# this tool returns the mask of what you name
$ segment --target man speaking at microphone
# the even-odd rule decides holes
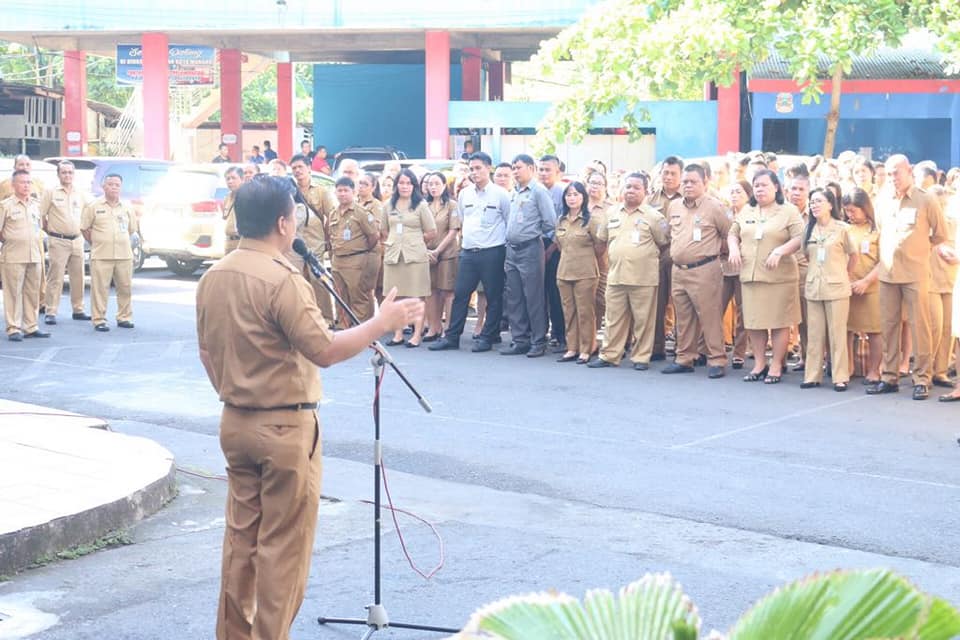
[[[395,302],[396,289],[387,294],[376,316],[356,327],[333,334],[317,305],[313,288],[283,255],[291,250],[295,238],[296,222],[290,182],[266,176],[243,185],[236,193],[235,209],[240,240],[238,248],[216,264],[201,278],[197,292],[197,326],[200,358],[223,405],[219,436],[227,464],[228,486],[221,586],[216,632],[218,640],[285,640],[303,599],[308,574],[320,492],[321,462],[320,428],[316,411],[322,392],[317,366],[326,367],[357,355],[380,337],[420,320],[425,305],[414,298]]]

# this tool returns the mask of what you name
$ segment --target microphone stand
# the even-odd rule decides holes
[[[395,622],[390,622],[387,612],[381,601],[381,485],[382,449],[380,437],[380,385],[384,372],[384,365],[388,364],[416,398],[422,408],[428,413],[432,412],[431,406],[395,364],[390,354],[379,341],[374,341],[370,346],[373,352],[371,360],[374,376],[374,398],[373,411],[375,432],[374,445],[374,603],[366,606],[367,618],[341,618],[320,616],[317,620],[320,625],[331,624],[365,625],[367,628],[360,640],[367,640],[377,631],[390,627],[445,633],[457,633],[460,629],[427,625]],[[304,258],[311,272],[323,285],[351,320],[353,326],[359,325],[360,321],[353,310],[346,304],[336,290],[332,276],[318,260],[311,260]]]

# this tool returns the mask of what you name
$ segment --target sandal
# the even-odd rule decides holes
[[[780,384],[782,375],[773,376],[775,375],[768,375],[763,380],[764,384]]]
[[[748,382],[752,382],[759,381],[764,379],[768,371],[769,367],[764,367],[760,372],[756,373],[752,372],[743,377],[743,381]]]

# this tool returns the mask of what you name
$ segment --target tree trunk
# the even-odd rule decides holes
[[[832,80],[830,102],[830,110],[827,117],[827,125],[824,143],[823,154],[825,158],[832,158],[834,154],[836,135],[840,118],[840,108],[841,88],[843,77],[843,69],[841,65],[837,64],[833,71]]]

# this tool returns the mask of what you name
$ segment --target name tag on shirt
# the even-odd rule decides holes
[[[763,236],[763,229],[762,225],[758,224],[755,229],[754,234],[754,238],[757,242],[758,241],[762,240]]]
[[[870,240],[861,240],[860,251],[861,254],[869,254],[871,245]]]
[[[694,227],[692,237],[693,242],[698,242],[702,241],[702,229],[698,226]]]
[[[401,223],[397,223],[396,226],[396,233],[398,234],[402,234],[403,232],[403,224]]]
[[[343,240],[347,242],[351,240],[352,236],[352,232],[349,228],[345,228],[343,232]]]
[[[897,219],[900,224],[907,225],[912,225],[916,223],[917,212],[916,208],[901,208],[897,214]]]
[[[120,232],[125,233],[128,229],[128,223],[126,217],[118,217],[118,224]]]
[[[613,228],[617,228],[621,226],[621,220],[619,219],[612,219],[607,222],[607,227],[611,229]]]
[[[634,245],[639,245],[640,243],[640,233],[639,229],[636,229],[632,231],[631,236],[631,240]]]
[[[823,264],[826,260],[826,246],[819,246],[817,249],[817,262]]]

